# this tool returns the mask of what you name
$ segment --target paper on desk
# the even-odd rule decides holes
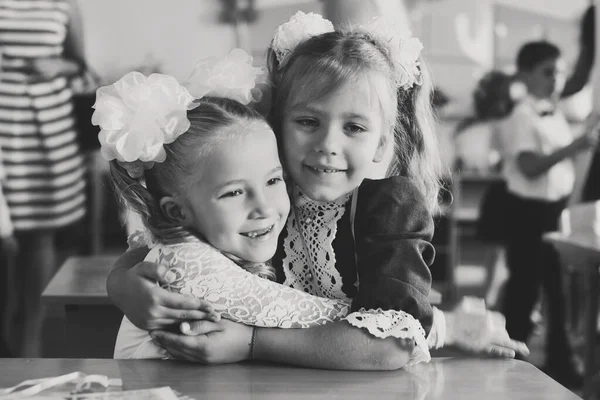
[[[40,396],[56,398],[63,398],[77,396],[80,394],[97,393],[106,393],[117,390],[120,391],[122,387],[122,379],[111,379],[104,375],[92,374],[86,374],[79,371],[70,373],[58,376],[36,379],[26,380],[10,388],[0,389],[0,399],[17,399],[33,397],[39,398]]]
[[[65,400],[97,400],[101,399],[112,400],[143,399],[152,400],[185,400],[190,399],[173,391],[170,387],[164,387],[122,391],[122,379],[110,379],[106,375],[90,374],[77,371],[62,375],[38,379],[26,380],[10,388],[0,389],[0,400],[26,399],[27,398]]]
[[[66,393],[62,395],[56,393],[45,396],[36,396],[36,399],[53,400],[135,400],[179,400],[179,398],[170,387],[162,387],[158,388],[109,392],[83,393],[74,395]]]

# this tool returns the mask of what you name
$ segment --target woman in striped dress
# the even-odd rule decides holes
[[[55,245],[54,241],[56,230],[81,219],[85,212],[85,179],[83,159],[78,146],[74,124],[70,77],[80,73],[84,64],[80,20],[75,0],[0,0],[0,49],[2,56],[0,79],[0,144],[6,177],[3,187],[19,247],[17,278],[14,288],[19,300],[18,320],[12,335],[20,341],[20,356],[39,356],[42,315],[40,311],[40,294],[56,270]]]

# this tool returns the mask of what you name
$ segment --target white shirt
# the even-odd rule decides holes
[[[503,174],[507,183],[508,191],[525,198],[552,201],[558,200],[571,194],[574,186],[575,176],[574,164],[572,158],[567,158],[554,165],[547,171],[538,177],[533,179],[526,177],[519,169],[516,161],[519,154],[525,152],[531,152],[544,155],[548,155],[570,144],[573,140],[573,134],[563,114],[559,109],[555,109],[553,115],[541,116],[542,102],[531,97],[527,97],[518,104],[509,117],[499,123],[498,138],[504,161]]]

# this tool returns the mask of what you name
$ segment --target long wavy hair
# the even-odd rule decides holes
[[[273,50],[268,49],[267,62],[273,86],[270,120],[281,142],[283,116],[292,104],[294,97],[297,93],[308,94],[306,101],[317,100],[336,90],[344,84],[371,71],[382,72],[388,80],[390,90],[378,93],[383,106],[389,134],[393,135],[394,152],[387,170],[387,176],[401,175],[410,179],[423,193],[432,212],[437,211],[439,204],[440,181],[443,170],[434,127],[434,118],[431,105],[432,81],[425,65],[421,61],[422,84],[408,89],[396,88],[393,66],[386,44],[369,32],[356,27],[345,30],[338,30],[313,37],[299,44],[292,52],[284,65],[280,66]]]

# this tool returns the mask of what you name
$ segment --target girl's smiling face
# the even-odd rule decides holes
[[[182,200],[184,212],[186,216],[188,228],[199,233],[206,241],[221,251],[249,262],[264,262],[272,258],[277,246],[278,238],[288,216],[290,204],[282,173],[275,135],[265,122],[252,121],[243,127],[238,124],[225,129],[247,129],[244,134],[221,132],[222,138],[215,143],[211,150],[202,155],[202,161],[198,162],[198,171],[189,171],[189,183],[183,191]]]
[[[369,175],[375,164],[382,160],[386,144],[391,135],[390,126],[385,112],[390,106],[388,81],[383,74],[375,71],[369,71],[360,77],[343,83],[339,88],[318,99],[311,99],[308,90],[300,88],[298,92],[291,96],[290,103],[284,114],[282,128],[282,148],[286,170],[294,181],[307,196],[316,201],[333,201],[350,192],[360,185],[364,178]]]

